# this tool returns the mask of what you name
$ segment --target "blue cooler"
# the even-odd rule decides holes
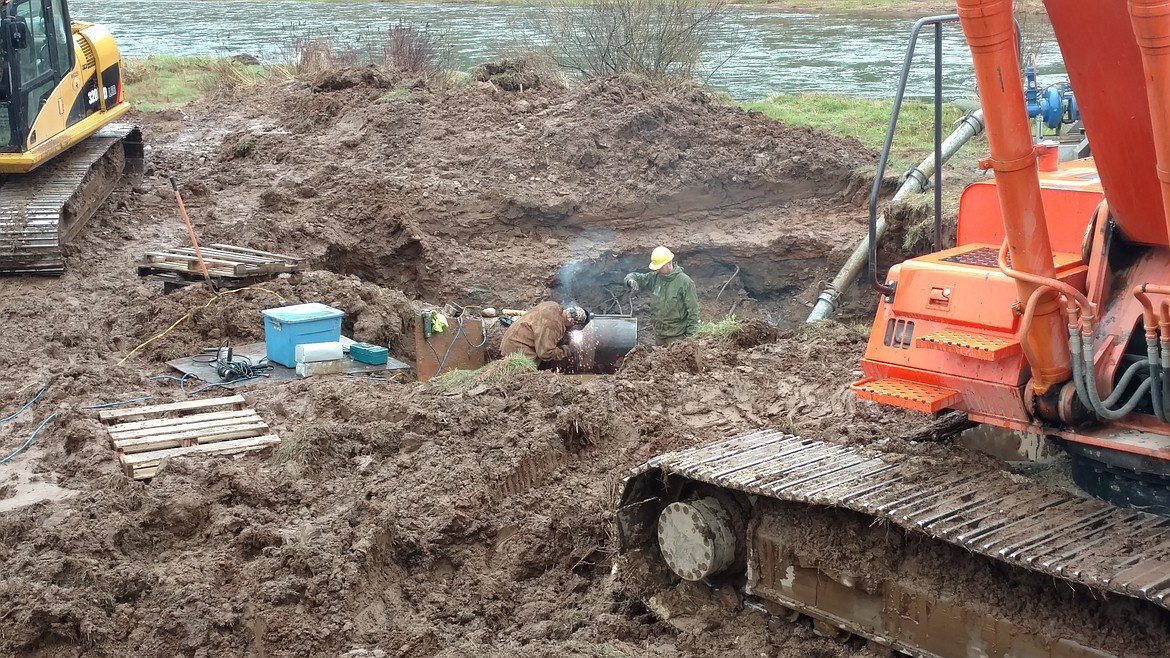
[[[295,354],[297,345],[324,342],[340,341],[343,312],[320,303],[310,303],[263,310],[267,358],[272,362],[291,368],[296,368]]]

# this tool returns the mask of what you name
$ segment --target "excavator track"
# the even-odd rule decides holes
[[[0,274],[28,274],[59,276],[64,272],[64,246],[71,242],[119,183],[124,174],[141,175],[144,165],[144,151],[140,129],[128,124],[110,124],[41,167],[27,174],[14,174],[0,177]]]
[[[690,580],[740,579],[742,590],[774,614],[793,619],[806,614],[825,635],[844,631],[867,639],[880,654],[899,652],[930,658],[981,656],[1090,658],[1166,655],[1170,637],[1170,518],[1118,507],[1038,484],[1012,473],[890,455],[769,431],[760,431],[651,459],[626,478],[617,511],[618,531],[624,554],[641,557],[660,576]],[[1046,598],[1062,619],[1085,618],[1065,628],[1036,621],[1035,611],[1007,613],[1022,600],[1040,605]],[[948,590],[947,583],[973,582],[989,573],[1008,574],[999,599],[981,602],[970,593],[996,589],[1004,578],[990,578],[981,586]],[[1131,637],[1111,637],[1118,615],[1132,621]],[[897,558],[882,553],[892,533],[899,535]],[[933,564],[936,573],[922,579],[910,575]],[[975,575],[964,580],[955,575],[961,564]],[[1109,619],[1114,623],[1092,632],[1093,622]]]

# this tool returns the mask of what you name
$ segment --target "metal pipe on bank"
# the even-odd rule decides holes
[[[868,262],[870,240],[867,235],[855,249],[839,273],[819,296],[806,322],[811,323],[830,317],[838,309],[841,293],[855,282]],[[964,116],[959,122],[959,126],[941,144],[941,161],[945,164],[966,142],[984,132],[983,110],[979,109]],[[909,171],[905,180],[892,199],[892,204],[898,204],[909,195],[924,192],[935,169],[935,155],[932,151],[916,168]],[[876,220],[876,239],[881,240],[888,228],[888,221],[885,211]]]

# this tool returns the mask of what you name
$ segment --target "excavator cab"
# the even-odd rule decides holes
[[[129,110],[131,106],[123,101],[120,62],[111,35],[96,26],[71,23],[64,0],[11,0],[0,9],[0,56],[3,62],[0,96],[4,125],[0,127],[0,153],[28,154],[19,158],[0,156],[0,173],[29,172]]]
[[[101,26],[71,20],[66,0],[0,0],[0,273],[60,275],[64,269],[61,245],[73,239],[126,173],[140,174],[144,165],[142,135],[136,126],[113,123],[132,109],[124,96],[121,57],[112,35]]]
[[[58,2],[41,2],[37,0],[23,0],[5,5],[0,29],[3,39],[3,97],[8,129],[3,131],[6,140],[0,147],[4,152],[22,152],[29,136],[30,118],[34,118],[57,85],[72,68],[73,59],[67,15],[55,21],[54,10],[65,12]]]

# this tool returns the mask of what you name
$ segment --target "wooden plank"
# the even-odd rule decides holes
[[[164,262],[178,260],[183,261],[185,268],[190,263],[198,263],[198,257],[194,255],[164,253],[156,252],[146,252],[146,256],[153,258],[161,258]],[[220,260],[204,256],[204,264],[226,265],[234,268],[237,263],[232,261]],[[158,261],[150,261],[154,265],[158,265],[163,264]]]
[[[175,417],[170,417],[122,423],[111,425],[107,428],[111,434],[148,428],[161,428],[181,424],[247,417],[257,413],[251,409],[242,409],[238,410],[201,413]]]
[[[144,428],[117,432],[112,427],[109,432],[115,446],[120,440],[184,432],[206,430],[265,421],[257,414],[253,412],[247,416],[190,423],[184,423],[161,427]]]
[[[237,395],[224,397],[180,402],[134,408],[99,411],[99,418],[103,422],[116,419],[125,420],[132,420],[144,419],[147,415],[164,413],[188,411],[211,408],[226,405],[241,405],[245,403],[244,397]]]
[[[209,246],[224,250],[245,253],[278,259],[291,261],[299,263],[304,258],[265,251],[218,243],[213,243]]]
[[[200,453],[217,454],[230,454],[243,451],[259,449],[281,442],[277,435],[264,436],[232,440],[202,445],[174,448],[155,451],[131,454],[122,454],[121,459],[123,464],[129,467],[149,466],[157,465],[161,460],[184,455]]]
[[[213,249],[203,249],[203,252],[211,257],[230,261],[240,265],[259,265],[274,264],[280,262],[275,260],[251,255]],[[176,251],[186,254],[193,254],[195,250],[188,248],[182,248]]]
[[[273,262],[269,259],[266,259],[254,256],[239,254],[213,249],[201,248],[206,261],[208,257],[221,259],[236,264],[263,264]],[[197,255],[194,248],[175,248],[176,253],[187,255]]]
[[[126,439],[115,442],[115,447],[126,454],[138,453],[183,447],[187,445],[201,445],[263,435],[270,429],[265,423],[259,422],[198,431],[182,432],[139,438]]]
[[[183,273],[187,274],[198,273],[202,279],[202,271],[199,270],[196,262],[170,263],[157,261],[138,265],[140,277],[143,269]],[[208,268],[209,274],[217,276],[224,276],[228,277],[235,276],[234,268],[228,269],[212,266]]]

